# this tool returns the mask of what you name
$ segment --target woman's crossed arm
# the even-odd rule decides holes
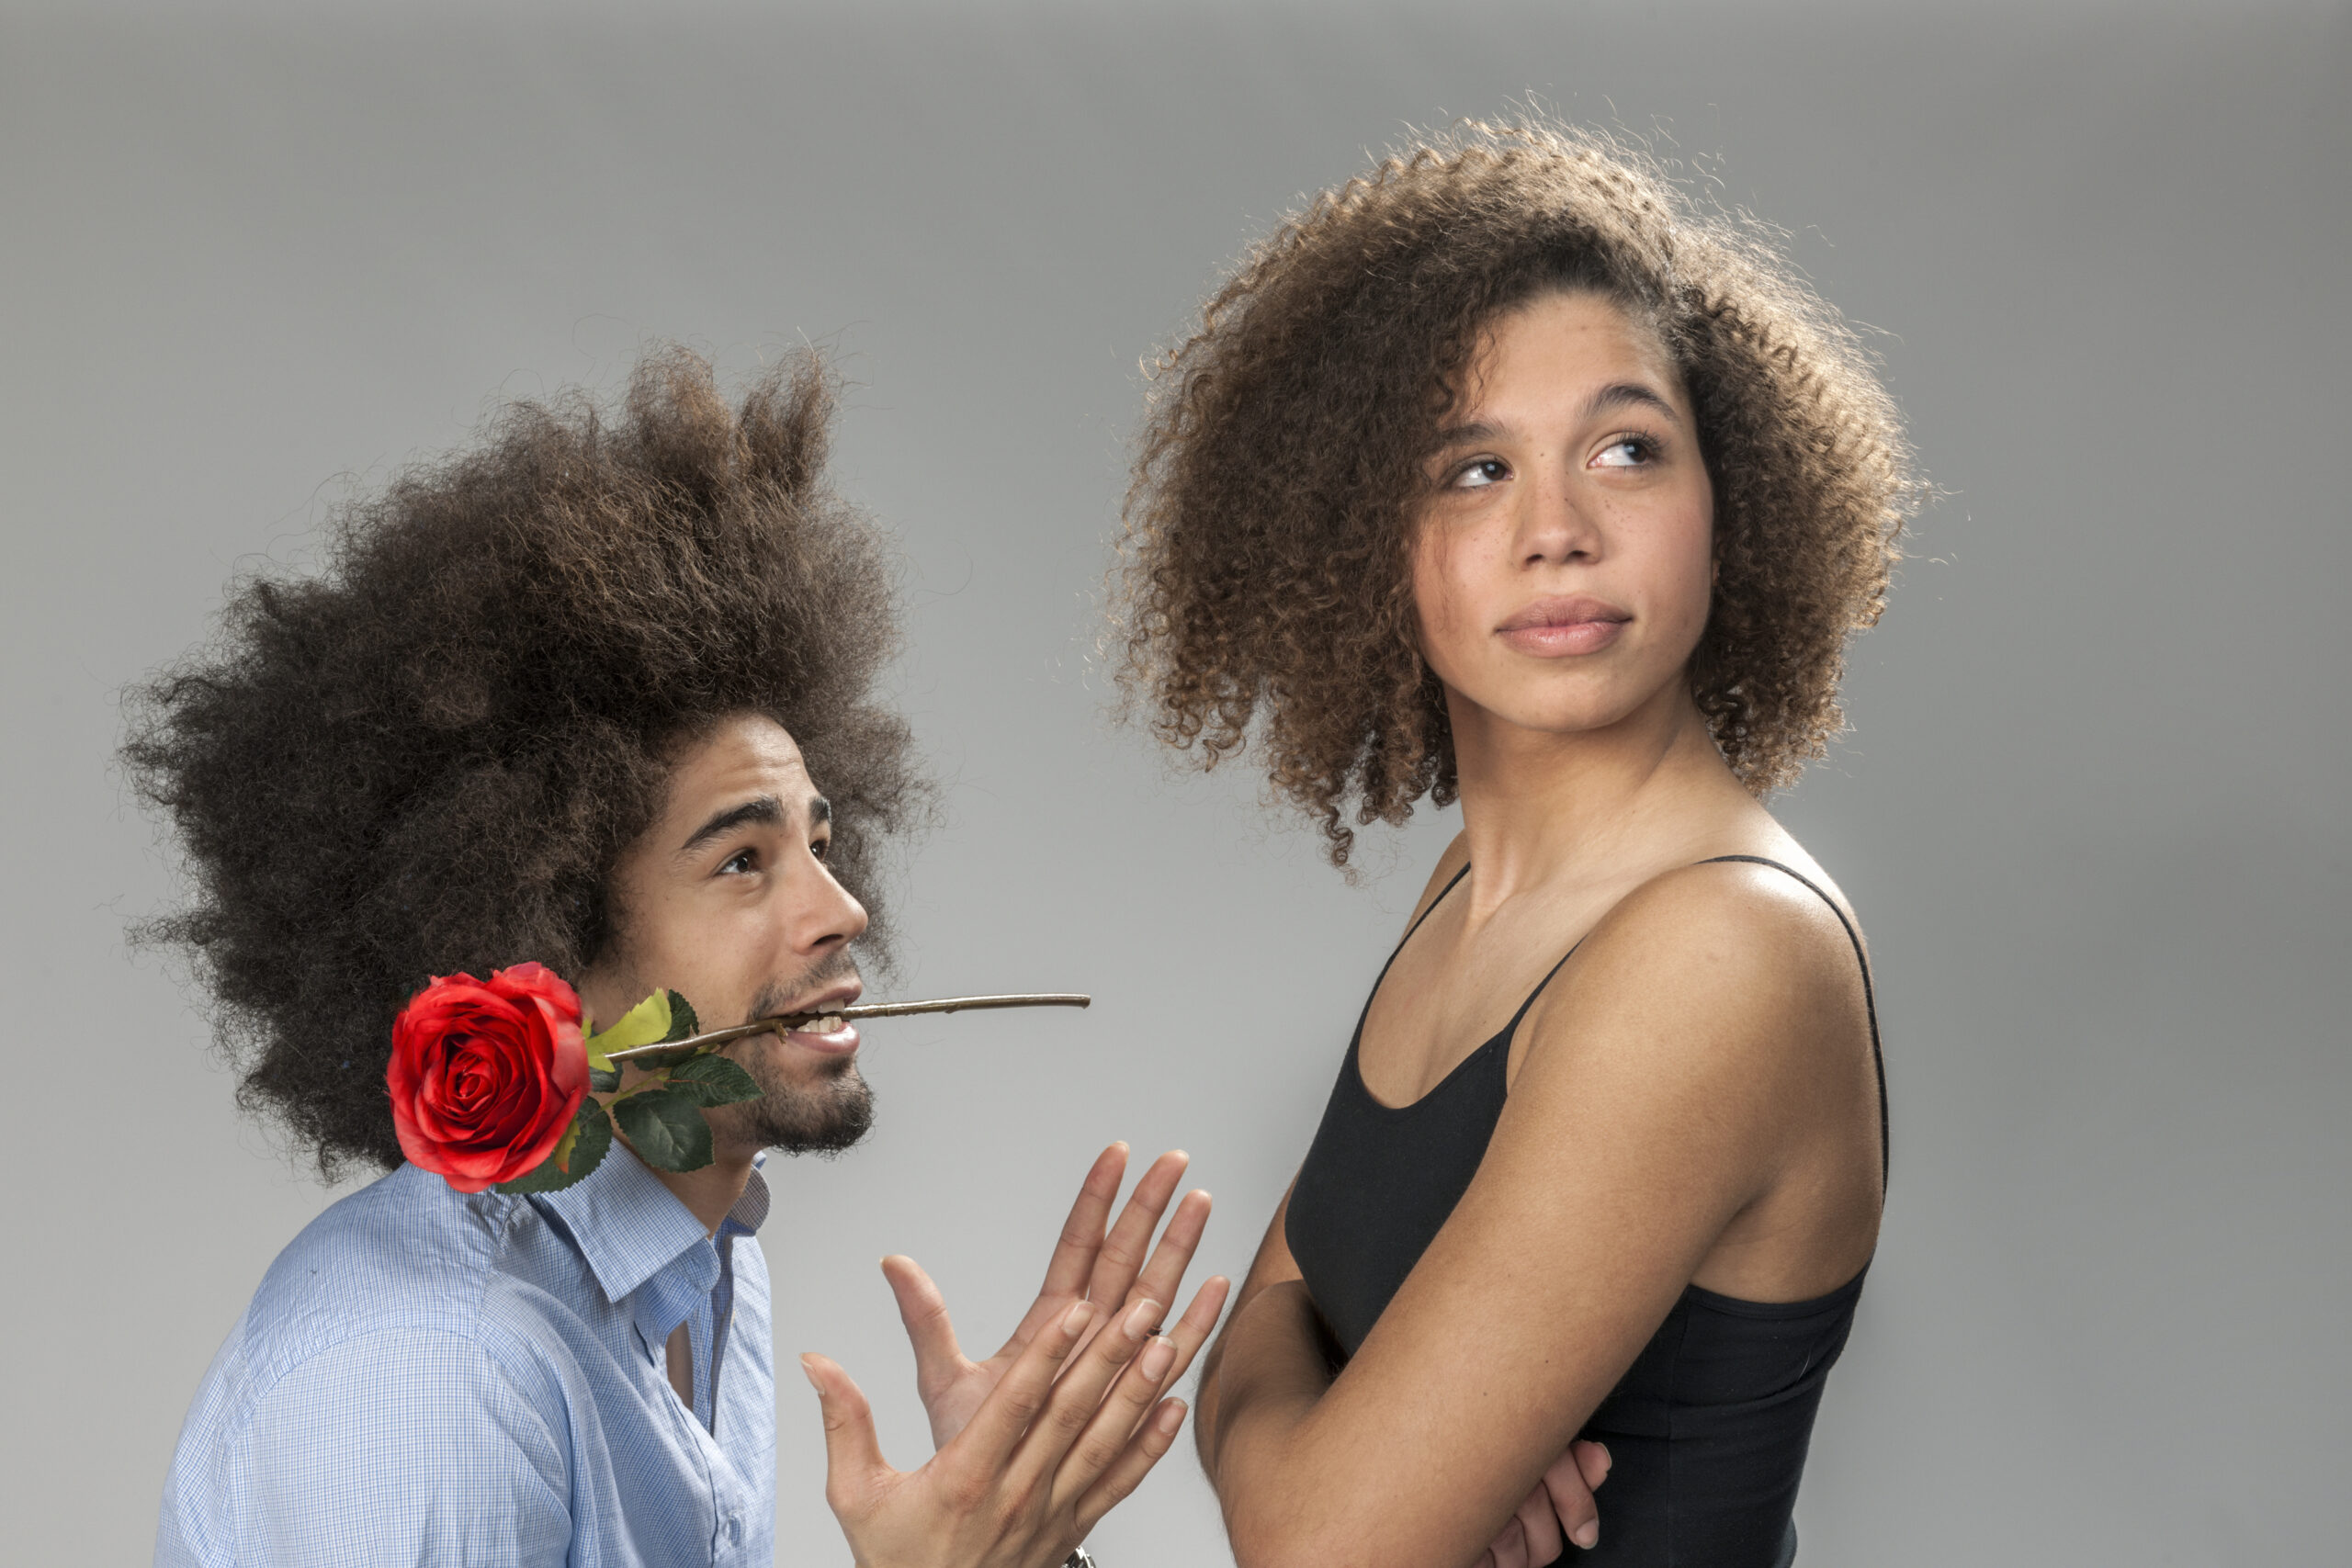
[[[1492,1140],[1469,1190],[1346,1368],[1332,1377],[1315,1310],[1283,1241],[1280,1211],[1201,1381],[1197,1438],[1241,1568],[1471,1568],[1638,1354],[1736,1216],[1771,1190],[1851,1064],[1852,958],[1832,917],[1737,869],[1708,865],[1669,874],[1640,889],[1600,925],[1528,1024],[1533,1031]]]

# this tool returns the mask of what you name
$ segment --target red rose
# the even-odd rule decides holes
[[[486,983],[465,974],[435,978],[396,1018],[387,1077],[399,1143],[408,1159],[469,1194],[520,1176],[545,1162],[573,1119],[588,1089],[589,1071],[578,996],[561,977],[536,962],[494,972]]]

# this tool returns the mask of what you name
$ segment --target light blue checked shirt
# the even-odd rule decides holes
[[[773,1563],[775,1526],[774,1378],[768,1270],[754,1234],[770,1203],[759,1172],[714,1238],[623,1145],[571,1190],[528,1197],[464,1195],[412,1164],[331,1206],[279,1255],[207,1372],[187,1420],[165,1485],[155,1562],[160,1565],[449,1568],[660,1568]],[[666,1377],[665,1342],[678,1323],[688,1323],[695,1353],[693,1410],[681,1402]]]

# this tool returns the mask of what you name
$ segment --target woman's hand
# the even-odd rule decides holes
[[[1605,1445],[1579,1438],[1550,1467],[1483,1555],[1478,1568],[1540,1568],[1560,1557],[1568,1541],[1587,1550],[1598,1543],[1599,1521],[1593,1492],[1606,1478],[1611,1462]]]
[[[954,1438],[1045,1325],[1057,1322],[1081,1300],[1097,1306],[1096,1331],[1119,1309],[1145,1298],[1172,1303],[1202,1235],[1212,1205],[1209,1193],[1195,1189],[1178,1204],[1155,1248],[1152,1237],[1190,1159],[1180,1150],[1163,1154],[1142,1176],[1116,1224],[1104,1233],[1126,1163],[1127,1145],[1116,1143],[1097,1157],[1063,1226],[1039,1294],[1002,1348],[978,1363],[963,1356],[941,1292],[911,1258],[891,1257],[882,1262],[916,1358],[918,1392],[929,1417],[935,1448]],[[1230,1285],[1218,1276],[1205,1282],[1170,1335],[1178,1353],[1161,1392],[1181,1376],[1214,1328]]]
[[[1091,1303],[1079,1302],[1034,1335],[961,1429],[917,1472],[897,1472],[881,1457],[867,1400],[842,1369],[821,1355],[801,1358],[822,1408],[828,1455],[827,1498],[861,1568],[1044,1568],[1063,1559],[1111,1507],[1130,1494],[1172,1444],[1186,1409],[1181,1401],[1157,1398],[1177,1366],[1177,1347],[1152,1331],[1165,1308],[1145,1297],[1096,1334],[1100,1314]]]

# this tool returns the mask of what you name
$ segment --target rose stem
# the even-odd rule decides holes
[[[758,1032],[780,1032],[822,1017],[839,1016],[844,1020],[993,1009],[1057,1006],[1084,1008],[1091,1004],[1091,996],[1072,993],[995,995],[943,998],[920,1001],[863,1004],[836,1009],[777,1015],[750,1023],[702,1033],[674,1042],[661,1043],[609,1054],[608,1059],[618,1062],[688,1051],[723,1043]]]

